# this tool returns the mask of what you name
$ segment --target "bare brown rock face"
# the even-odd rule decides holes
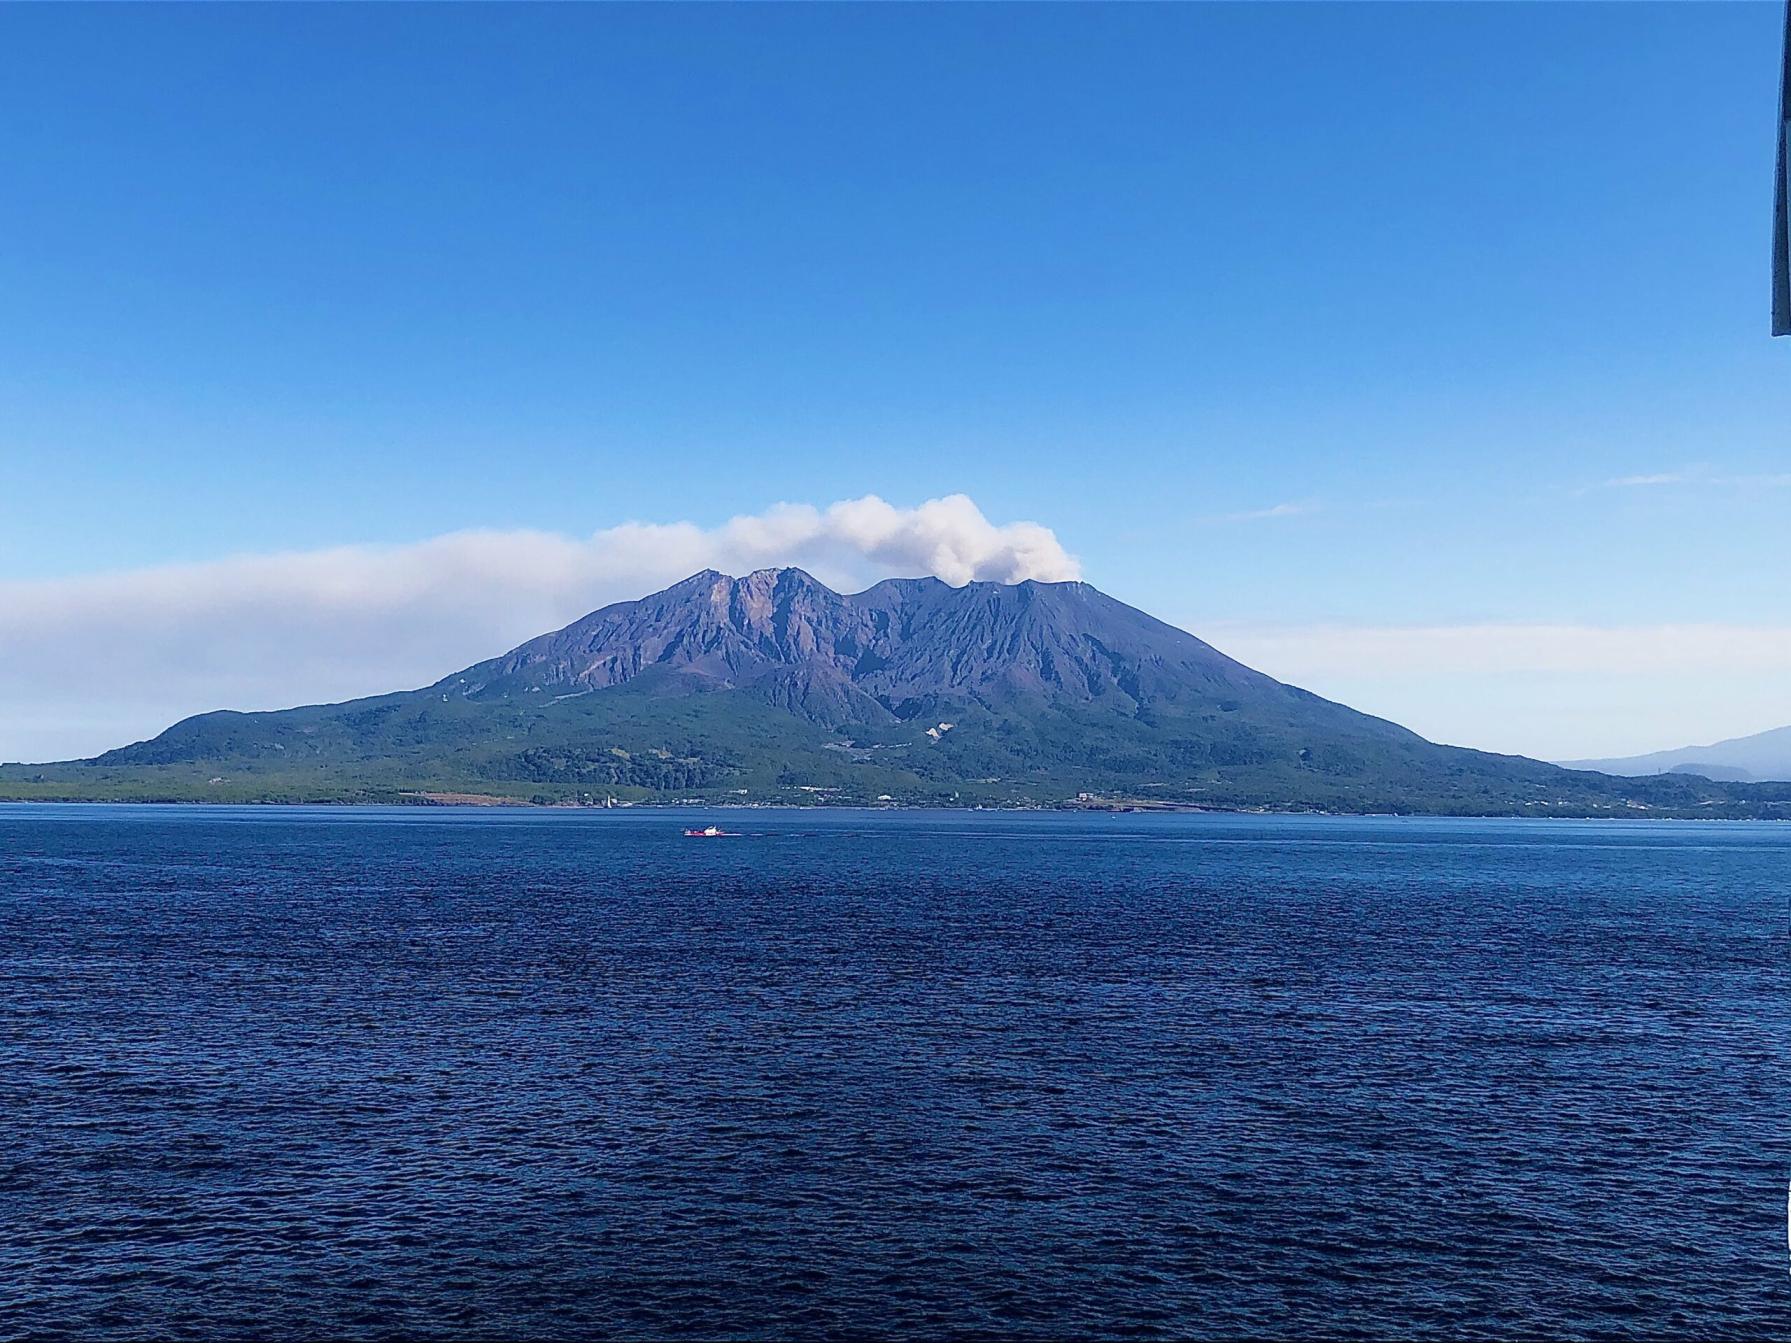
[[[613,605],[441,683],[473,698],[539,689],[565,692],[617,686],[650,671],[756,691],[781,707],[818,722],[873,721],[903,715],[907,705],[936,698],[960,698],[996,705],[1016,698],[1103,701],[1133,709],[1161,701],[1285,693],[1288,688],[1226,657],[1205,643],[1080,583],[973,583],[957,589],[933,578],[888,580],[858,594],[837,594],[800,569],[785,567],[734,578],[709,570],[641,600]]]

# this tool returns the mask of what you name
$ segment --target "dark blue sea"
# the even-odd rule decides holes
[[[1791,1336],[1786,1217],[1791,1151],[1791,826],[1060,814],[145,808],[0,806],[0,1336],[11,1339],[1396,1337],[1781,1338]],[[713,817],[746,835],[690,841],[680,829]]]

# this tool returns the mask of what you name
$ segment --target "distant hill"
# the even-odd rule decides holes
[[[1693,774],[1717,780],[1740,781],[1791,781],[1791,725],[1708,745],[1657,752],[1633,757],[1568,763],[1567,768],[1598,770],[1615,775],[1642,776],[1669,773]]]
[[[1442,745],[1249,669],[1196,638],[1080,583],[946,584],[935,579],[889,580],[855,595],[838,594],[796,568],[738,577],[707,571],[638,601],[618,603],[419,690],[273,713],[207,713],[89,761],[0,768],[0,797],[249,800],[417,800],[450,796],[557,802],[599,799],[964,804],[1160,804],[1473,814],[1791,814],[1791,787],[1764,790],[1683,777],[1634,781]]]

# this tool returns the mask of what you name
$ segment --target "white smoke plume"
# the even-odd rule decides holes
[[[994,524],[968,496],[952,495],[902,509],[872,495],[829,505],[780,504],[709,529],[691,523],[623,524],[582,539],[534,531],[470,531],[403,545],[370,545],[230,558],[87,577],[0,582],[0,760],[70,758],[145,738],[185,715],[217,708],[262,709],[349,698],[427,683],[611,602],[638,597],[708,567],[736,574],[775,565],[798,564],[839,590],[856,590],[882,577],[934,575],[948,582],[1076,579],[1080,567],[1048,528],[1029,522]]]

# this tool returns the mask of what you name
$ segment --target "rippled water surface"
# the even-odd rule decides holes
[[[0,807],[0,1337],[1004,1337],[1309,1335],[1791,1337],[1785,1218],[1791,1159],[1791,826],[892,813],[733,813],[742,839],[684,840],[693,813]]]

